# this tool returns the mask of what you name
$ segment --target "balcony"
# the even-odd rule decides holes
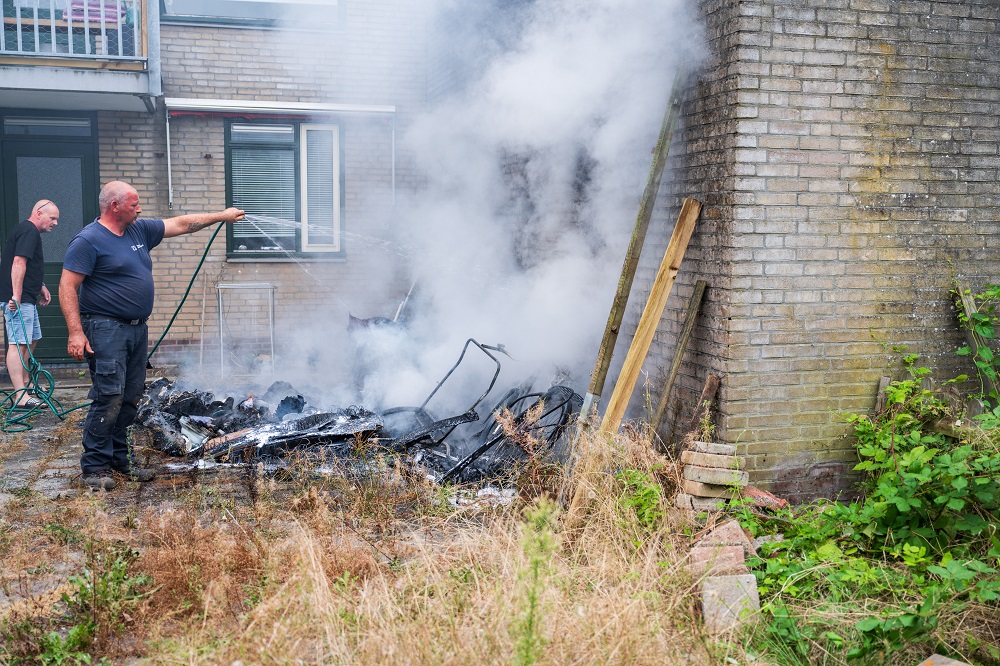
[[[147,0],[2,0],[3,28],[0,44],[0,106],[28,107],[46,109],[105,110],[154,110],[153,98],[160,94],[159,52],[159,11],[148,11]]]

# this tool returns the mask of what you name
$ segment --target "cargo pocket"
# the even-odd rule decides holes
[[[119,372],[119,368],[116,359],[95,359],[94,385],[99,395],[118,395],[123,393],[124,376],[124,372]]]

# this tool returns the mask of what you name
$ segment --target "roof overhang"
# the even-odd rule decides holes
[[[285,115],[300,115],[304,116],[321,115],[355,114],[370,115],[393,114],[397,111],[395,105],[372,105],[293,102],[214,99],[179,98],[164,97],[164,103],[168,113],[179,115],[185,113]]]
[[[151,111],[153,94],[150,89],[148,72],[142,71],[119,71],[38,66],[26,67],[0,65],[0,107],[67,110]]]

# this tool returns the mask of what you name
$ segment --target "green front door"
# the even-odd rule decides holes
[[[5,241],[10,232],[19,222],[28,218],[35,202],[46,198],[55,202],[60,211],[59,226],[42,237],[45,260],[45,282],[53,296],[52,304],[39,309],[42,338],[35,351],[35,356],[44,363],[70,360],[67,354],[67,331],[58,303],[58,285],[67,244],[79,230],[97,216],[97,195],[98,189],[96,151],[93,142],[64,141],[48,136],[28,139],[5,138],[0,145],[2,160],[3,208],[0,223],[0,240]]]

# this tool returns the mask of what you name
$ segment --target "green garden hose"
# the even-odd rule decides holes
[[[157,350],[159,346],[174,322],[186,300],[194,284],[196,278],[200,271],[214,240],[225,225],[224,221],[216,228],[207,244],[199,262],[183,295],[181,300],[163,332],[147,356],[147,362]]]
[[[33,355],[30,344],[27,344],[28,356],[27,364],[22,354],[18,353],[23,369],[27,371],[29,380],[25,388],[17,389],[9,393],[0,390],[0,413],[4,414],[0,430],[5,433],[15,433],[31,430],[30,418],[41,412],[46,408],[50,409],[55,416],[62,420],[71,412],[89,406],[89,402],[67,409],[53,396],[55,383],[51,373],[44,369]],[[17,306],[13,318],[20,323],[25,340],[28,340],[27,330],[21,312],[21,305],[15,302]],[[31,407],[19,407],[18,404],[25,395],[37,398],[40,402]]]

